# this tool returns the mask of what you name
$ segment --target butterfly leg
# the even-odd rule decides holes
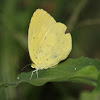
[[[31,80],[34,72],[36,72],[37,76],[38,79],[38,69],[37,69],[33,71],[32,72],[30,79]]]
[[[38,79],[38,70],[36,70],[37,77]]]
[[[34,72],[38,71],[36,70],[32,71],[32,73],[30,79],[31,80]]]

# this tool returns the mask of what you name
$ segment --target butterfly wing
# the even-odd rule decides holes
[[[45,69],[53,66],[59,63],[60,61],[65,59],[69,54],[72,48],[72,42],[70,33],[65,34],[65,32],[67,28],[64,24],[60,23],[56,23],[56,22],[53,18],[52,16],[51,16],[45,11],[41,9],[38,9],[33,15],[33,17],[32,17],[29,29],[28,43],[29,47],[29,53],[32,60],[37,66],[38,69],[43,69],[43,68]]]
[[[52,18],[48,13],[47,15],[47,12],[41,9],[37,9],[33,15],[30,22],[28,34],[28,47],[30,56],[32,61],[35,63],[38,61],[34,59],[37,58],[38,52],[40,41],[43,41],[43,38],[46,33],[48,33],[48,32],[52,26],[50,28],[50,25],[54,25],[52,24],[56,23],[54,19],[53,20],[53,16]]]

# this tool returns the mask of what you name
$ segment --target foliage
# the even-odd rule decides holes
[[[22,73],[18,75],[17,80],[16,82],[12,83],[8,84],[10,83],[1,83],[1,87],[14,86],[18,85],[19,83],[26,82],[36,86],[40,86],[43,85],[48,82],[57,82],[68,81],[72,81],[86,83],[91,85],[96,86],[97,82],[97,79],[100,68],[99,65],[100,67],[100,62],[98,60],[94,59],[95,60],[83,57],[79,57],[81,58],[73,59],[69,59],[64,62],[59,64],[53,68],[48,69],[44,70],[41,70],[37,73],[39,73],[39,77],[38,79],[36,73],[34,73],[32,79],[30,79],[31,73],[31,72],[26,73]]]

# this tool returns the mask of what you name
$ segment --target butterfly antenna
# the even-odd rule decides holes
[[[20,72],[24,69],[30,65],[32,64],[28,64],[20,70]]]

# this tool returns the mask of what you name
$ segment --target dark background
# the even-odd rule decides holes
[[[0,3],[0,82],[4,81],[5,82],[11,82],[15,80],[17,75],[18,73],[19,75],[19,70],[29,63],[31,63],[28,51],[27,40],[29,23],[33,13],[36,9],[41,8],[45,10],[49,13],[55,18],[57,22],[61,22],[67,25],[68,27],[68,31],[71,33],[73,42],[73,48],[71,53],[68,58],[76,58],[82,56],[100,59],[100,0],[1,0]],[[21,84],[16,87],[11,87],[4,89],[0,89],[0,100],[52,100],[78,100],[80,96],[81,92],[85,90],[90,91],[94,88],[85,84],[66,82],[57,83],[53,82],[55,83],[48,83],[43,86],[39,87],[36,87],[26,83]],[[27,70],[27,71],[32,67],[28,66],[25,70]]]

